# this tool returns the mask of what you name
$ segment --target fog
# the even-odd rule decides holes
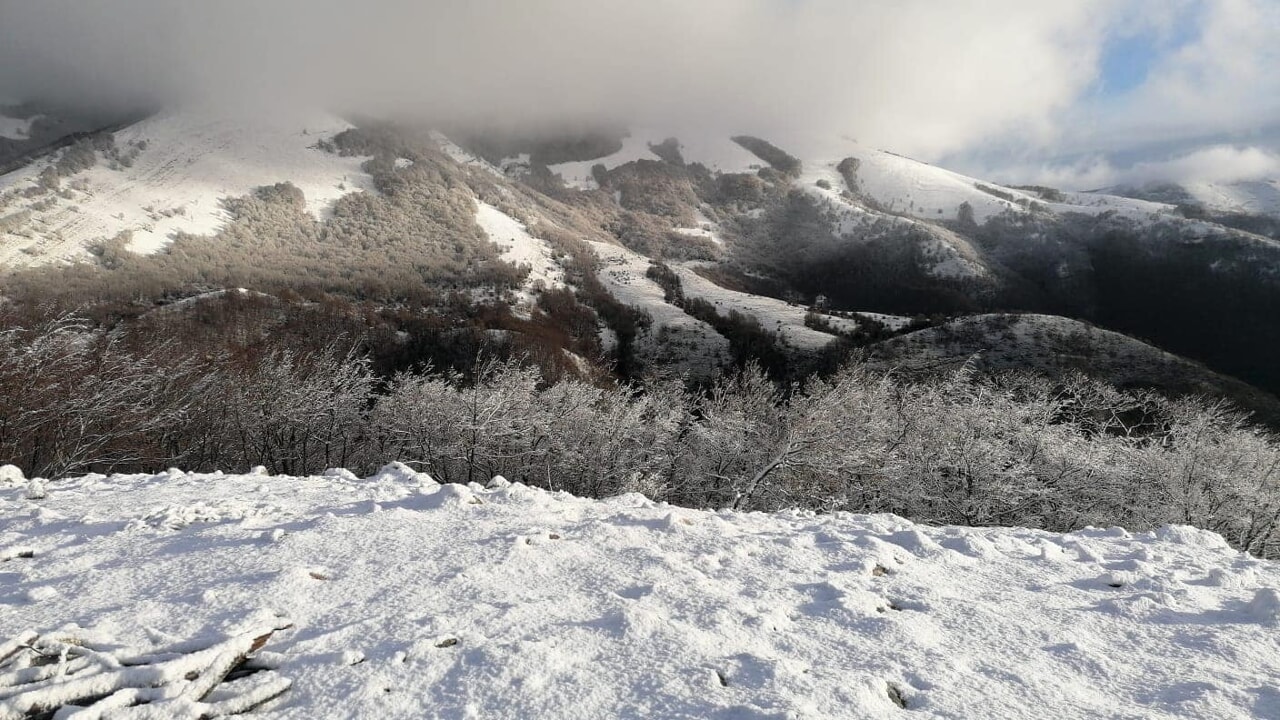
[[[279,103],[379,115],[526,126],[609,121],[685,132],[702,129],[759,134],[798,147],[816,138],[847,137],[931,160],[993,148],[1002,155],[1069,146],[1076,153],[1121,135],[1139,143],[1147,120],[1166,124],[1186,106],[1186,131],[1205,132],[1203,125],[1253,117],[1239,101],[1228,114],[1222,108],[1265,72],[1249,68],[1251,47],[1269,37],[1257,18],[1273,0],[1076,0],[1051,4],[1021,0],[644,0],[368,0],[223,0],[209,3],[162,0],[0,0],[0,97],[41,98],[93,108],[196,102],[257,111]],[[1129,101],[1105,106],[1089,100],[1099,81],[1099,59],[1108,38],[1137,25],[1150,25],[1191,3],[1206,6],[1204,27],[1222,29],[1157,70]],[[1188,78],[1216,63],[1224,68],[1213,84],[1215,109],[1186,101]]]
[[[1090,43],[1108,3],[1086,0],[1048,9],[1022,0],[854,2],[845,0],[677,0],[404,1],[305,0],[194,2],[163,0],[4,0],[0,7],[0,95],[49,98],[89,105],[200,101],[247,107],[270,102],[303,103],[345,110],[518,123],[611,120],[678,128],[697,127],[798,136],[835,133],[866,138],[910,152],[936,155],[1003,131],[1046,132],[1053,112],[1067,105],[1092,76]]]

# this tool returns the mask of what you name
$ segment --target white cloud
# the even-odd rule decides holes
[[[1103,154],[1144,145],[1243,130],[1280,119],[1280,3],[1275,0],[1073,0],[1065,3],[1018,0],[564,0],[367,0],[222,0],[214,3],[159,0],[0,0],[0,95],[40,91],[71,99],[199,99],[223,103],[296,102],[359,110],[516,124],[611,119],[681,132],[709,129],[765,135],[803,155],[807,142],[844,136],[932,161],[962,157],[961,168],[993,167],[998,175],[1055,164],[1053,158]],[[1121,98],[1096,96],[1100,56],[1107,39],[1145,31],[1172,37],[1188,13],[1200,19],[1195,39],[1153,64],[1145,84]],[[1119,172],[1094,162],[1080,177],[1101,177]]]
[[[1280,152],[1267,148],[1251,146],[1216,145],[1195,149],[1166,159],[1140,161],[1127,166],[1117,166],[1103,156],[1096,155],[1069,163],[1022,164],[999,168],[986,168],[984,174],[1012,184],[1035,183],[1070,190],[1088,190],[1123,185],[1139,186],[1154,182],[1195,183],[1231,183],[1280,177]]]
[[[64,94],[220,98],[237,102],[289,96],[372,109],[528,120],[612,116],[653,125],[711,125],[728,130],[797,138],[843,134],[928,158],[1010,133],[1049,138],[1056,132],[1054,119],[1092,82],[1099,34],[1116,3],[1106,0],[1042,3],[1023,0],[894,0],[543,0],[527,3],[493,0],[452,1],[246,0],[194,3],[165,0],[42,0],[37,3],[7,2],[0,28],[0,88],[60,88]]]

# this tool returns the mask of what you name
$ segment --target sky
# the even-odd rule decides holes
[[[688,133],[751,133],[800,150],[832,138],[848,138],[1002,182],[1039,182],[1075,189],[1163,179],[1228,181],[1280,173],[1280,0],[892,0],[347,0],[222,0],[213,3],[158,0],[0,0],[0,98],[40,97],[90,106],[191,103],[258,111],[285,103],[353,112],[499,125],[550,127],[611,121]]]

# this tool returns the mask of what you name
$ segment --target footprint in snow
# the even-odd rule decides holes
[[[630,600],[638,600],[653,593],[654,585],[638,585],[616,591],[616,594],[623,598]]]

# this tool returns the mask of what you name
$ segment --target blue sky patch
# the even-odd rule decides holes
[[[1145,83],[1152,69],[1165,57],[1197,39],[1205,11],[1204,3],[1194,3],[1187,6],[1176,20],[1172,28],[1163,31],[1157,28],[1150,27],[1135,33],[1130,31],[1113,35],[1104,46],[1100,67],[1099,92],[1104,97],[1115,97],[1129,93]]]

